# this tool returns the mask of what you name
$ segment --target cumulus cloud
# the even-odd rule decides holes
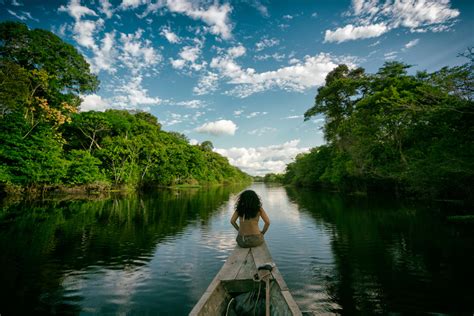
[[[209,71],[199,79],[197,86],[193,88],[193,92],[197,95],[205,95],[213,92],[217,90],[218,86],[218,82],[219,78],[218,74]]]
[[[91,15],[92,16],[97,16],[96,12],[89,8],[81,5],[79,0],[70,0],[70,1],[67,6],[61,5],[58,10],[58,11],[62,12],[66,12],[73,17],[76,21],[80,20],[83,16]]]
[[[266,48],[272,47],[277,45],[281,42],[278,39],[274,38],[269,38],[271,39],[265,38],[255,44],[255,47],[256,51],[260,51]]]
[[[160,33],[163,36],[171,43],[178,43],[180,42],[180,38],[168,27],[163,27]]]
[[[108,101],[107,101],[100,96],[96,94],[93,94],[89,95],[81,96],[82,100],[83,100],[79,108],[81,112],[94,111],[104,111],[109,108],[111,107]]]
[[[170,59],[170,62],[173,68],[177,69],[181,69],[188,68],[192,70],[198,71],[203,69],[207,64],[205,61],[199,64],[198,60],[201,55],[201,49],[202,43],[198,40],[195,46],[186,46],[182,48],[179,54],[179,58],[175,59]]]
[[[325,42],[335,42],[339,43],[350,40],[363,39],[368,38],[377,37],[388,31],[388,27],[383,23],[374,24],[365,26],[356,26],[349,24],[342,28],[338,28],[334,31],[328,30],[325,31]]]
[[[113,13],[112,6],[109,0],[99,0],[101,6],[100,8],[100,12],[107,16],[106,17],[110,19],[112,17]]]
[[[122,0],[122,2],[120,6],[120,8],[125,9],[123,10],[130,9],[134,9],[141,5],[146,3],[146,1],[144,0]]]
[[[301,91],[323,84],[327,73],[337,66],[338,63],[343,62],[353,65],[351,61],[347,59],[337,59],[328,54],[320,53],[319,55],[313,56],[306,56],[303,61],[299,61],[290,66],[280,68],[276,70],[258,73],[252,68],[243,68],[237,64],[232,56],[228,55],[222,55],[215,57],[211,60],[210,66],[218,71],[223,77],[228,79],[227,83],[236,86],[225,93],[243,98],[247,97],[255,93],[274,88],[278,88],[290,91]]]
[[[201,100],[193,99],[195,100],[182,101],[178,102],[170,103],[171,104],[182,106],[183,106],[190,109],[195,109],[202,108],[206,106],[206,104]]]
[[[7,11],[13,16],[21,20],[21,21],[25,21],[29,19],[34,21],[39,22],[39,20],[33,17],[30,12],[25,11],[21,11],[20,13],[15,12],[9,9]]]
[[[114,66],[114,61],[117,54],[115,47],[115,32],[111,32],[105,34],[99,46],[95,47],[94,51],[94,55],[90,61],[91,67],[93,71],[97,73],[102,70],[108,71],[110,73],[115,73],[116,69]]]
[[[264,175],[268,173],[280,173],[284,171],[287,164],[292,161],[297,154],[304,152],[308,152],[310,148],[304,147],[299,147],[300,139],[296,139],[277,145],[273,145],[261,147],[252,147],[248,148],[242,147],[234,147],[227,149],[215,149],[216,152],[228,158],[230,163],[235,166],[252,175]]]
[[[132,107],[135,108],[142,105],[157,105],[163,102],[159,97],[152,97],[148,95],[148,89],[143,88],[142,83],[143,77],[140,75],[134,77],[127,83],[114,90],[119,94],[115,99],[115,103],[119,106],[126,108]]]
[[[267,17],[269,17],[268,8],[262,4],[259,0],[253,0],[252,2],[251,0],[249,4],[258,10],[262,16]]]
[[[149,2],[142,0],[125,0],[134,4],[133,6],[129,4],[129,7],[134,8],[146,2],[147,3],[147,7],[143,14],[140,15],[142,18],[161,9],[165,8],[172,13],[177,13],[185,15],[195,20],[200,20],[208,25],[209,32],[224,39],[230,39],[232,36],[232,25],[230,21],[229,16],[232,11],[232,6],[227,3],[220,5],[217,2],[210,5],[206,2],[202,1],[178,0],[168,0],[153,2]]]
[[[258,116],[262,116],[268,114],[268,112],[260,112],[256,111],[258,112],[252,112],[245,117],[248,118],[253,118]]]
[[[272,133],[277,131],[277,129],[276,128],[268,127],[263,127],[259,128],[249,131],[248,134],[251,135],[261,136],[268,133]]]
[[[79,45],[93,50],[97,49],[97,45],[96,45],[94,37],[98,30],[103,26],[104,22],[102,19],[99,19],[95,21],[90,20],[78,21],[74,24],[73,30],[74,34],[73,37]]]
[[[384,54],[384,59],[387,60],[391,60],[396,58],[398,53],[397,51],[391,51]]]
[[[239,46],[232,47],[228,49],[228,54],[233,58],[241,57],[241,56],[245,55],[246,51],[245,47],[241,45],[237,45]]]
[[[197,132],[202,133],[206,133],[217,136],[222,135],[234,135],[236,130],[238,128],[236,124],[230,120],[218,120],[218,121],[206,123],[199,127],[195,129]]]
[[[437,32],[446,30],[450,28],[454,22],[454,19],[460,15],[459,10],[451,8],[450,0],[388,0],[380,4],[378,0],[352,0],[352,15],[355,20],[355,25],[351,24],[338,28],[334,31],[326,30],[325,35],[325,42],[335,42],[339,43],[344,41],[377,37],[395,28],[404,27],[409,29],[413,32],[423,32],[430,31]]]
[[[413,40],[412,40],[405,44],[404,48],[407,49],[408,49],[415,46],[419,43],[419,39],[415,39]]]
[[[118,58],[133,74],[138,74],[143,68],[149,68],[163,60],[161,54],[152,46],[152,42],[150,40],[142,38],[143,33],[143,29],[139,29],[134,33],[130,34],[120,33],[121,53]]]

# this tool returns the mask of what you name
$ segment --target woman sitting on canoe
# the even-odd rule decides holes
[[[245,248],[255,247],[261,245],[264,241],[263,236],[268,229],[270,224],[270,221],[262,206],[260,199],[254,191],[250,190],[243,191],[239,197],[235,207],[235,211],[231,219],[231,224],[235,227],[238,232],[238,235],[236,240],[239,246]],[[261,232],[258,225],[260,216],[264,222],[264,226]],[[239,218],[239,225],[237,225],[237,218]]]

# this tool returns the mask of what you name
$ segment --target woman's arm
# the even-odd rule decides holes
[[[264,222],[264,226],[261,232],[263,234],[265,234],[268,229],[270,225],[270,221],[268,216],[262,207],[260,210],[260,215],[262,219]]]
[[[238,218],[238,213],[239,212],[235,211],[231,218],[230,222],[234,227],[237,231],[239,231],[239,227],[236,222]]]

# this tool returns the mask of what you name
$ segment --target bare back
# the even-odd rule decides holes
[[[263,234],[267,231],[270,224],[270,221],[266,213],[262,207],[255,217],[251,218],[246,218],[240,217],[236,210],[231,219],[231,223],[238,231],[240,236],[254,235],[259,234]],[[264,223],[263,231],[260,231],[258,223],[261,217]],[[239,219],[239,225],[236,224],[237,219]]]
[[[260,217],[260,211],[254,218],[246,219],[248,218],[239,217],[239,234],[243,236],[249,235],[260,234],[260,232],[258,224]]]

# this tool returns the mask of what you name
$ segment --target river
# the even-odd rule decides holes
[[[162,190],[147,194],[109,197],[105,199],[77,199],[57,198],[41,201],[3,201],[0,217],[0,315],[53,314],[91,314],[186,315],[193,307],[235,246],[235,231],[229,222],[237,194],[244,188],[234,187],[217,187],[205,189]],[[266,238],[271,253],[301,310],[310,314],[439,314],[472,315],[474,311],[474,232],[471,225],[447,224],[442,214],[427,205],[385,198],[345,197],[339,195],[256,183],[250,187],[260,195],[271,222]]]

